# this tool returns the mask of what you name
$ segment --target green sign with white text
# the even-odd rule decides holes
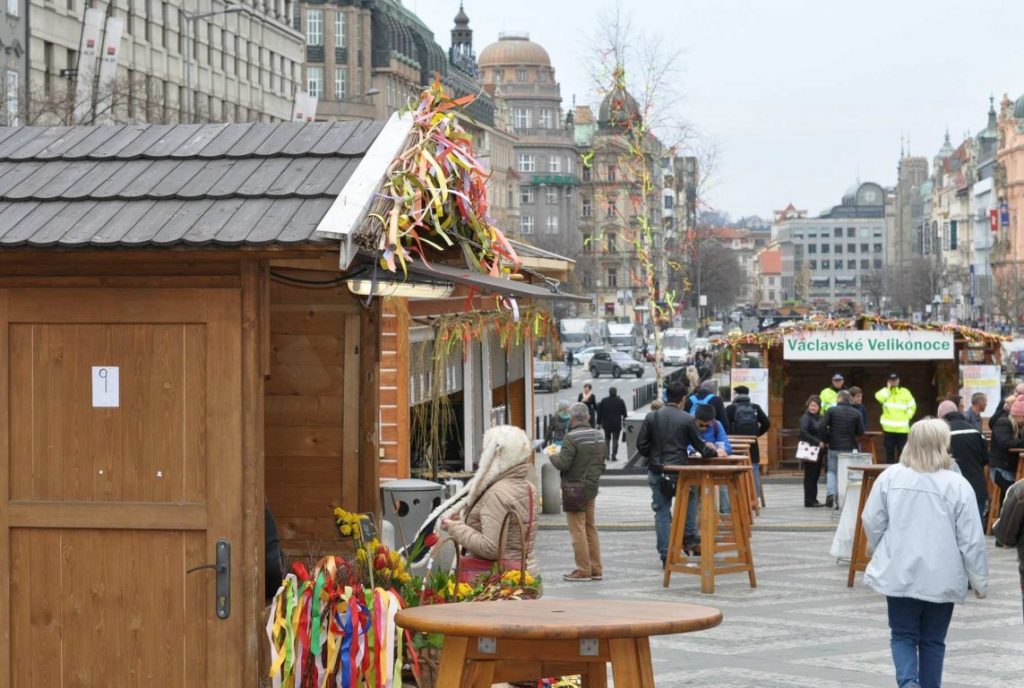
[[[951,360],[954,356],[953,334],[949,332],[910,330],[904,331],[882,330],[837,330],[833,331],[812,331],[788,333],[783,336],[784,360],[842,360],[846,361],[865,360]]]

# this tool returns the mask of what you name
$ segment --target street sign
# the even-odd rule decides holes
[[[703,294],[702,293],[699,297],[699,304],[702,308],[707,306],[707,295]]]

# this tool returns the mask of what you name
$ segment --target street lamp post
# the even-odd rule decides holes
[[[252,14],[248,7],[238,5],[232,5],[222,9],[199,13],[191,13],[183,9],[180,10],[181,15],[186,24],[186,45],[184,65],[186,88],[186,111],[185,116],[187,124],[193,122],[192,59],[194,30],[196,20],[217,15],[241,13]]]

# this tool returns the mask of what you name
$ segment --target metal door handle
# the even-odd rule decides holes
[[[204,569],[211,569],[216,571],[216,612],[218,619],[227,619],[230,615],[230,605],[231,587],[230,578],[231,556],[231,546],[229,540],[221,539],[217,541],[216,552],[216,564],[204,564],[188,569],[185,573],[191,573]]]

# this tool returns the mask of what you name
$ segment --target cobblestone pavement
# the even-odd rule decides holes
[[[863,585],[860,573],[853,589],[846,588],[847,566],[829,555],[834,523],[828,509],[803,509],[799,485],[767,483],[767,507],[756,520],[753,544],[758,587],[750,589],[745,573],[717,577],[715,595],[700,594],[698,577],[674,574],[669,589],[662,588],[660,566],[655,552],[649,491],[643,486],[602,487],[597,507],[605,575],[603,582],[567,583],[560,576],[574,567],[563,515],[544,515],[538,537],[538,554],[548,597],[608,599],[657,599],[708,604],[722,609],[725,621],[717,628],[699,633],[652,638],[652,651],[658,688],[811,688],[871,688],[896,685],[889,650],[884,598]],[[1015,550],[997,549],[989,537],[990,591],[986,600],[970,599],[956,608],[947,642],[944,688],[1024,686],[1024,637]]]

